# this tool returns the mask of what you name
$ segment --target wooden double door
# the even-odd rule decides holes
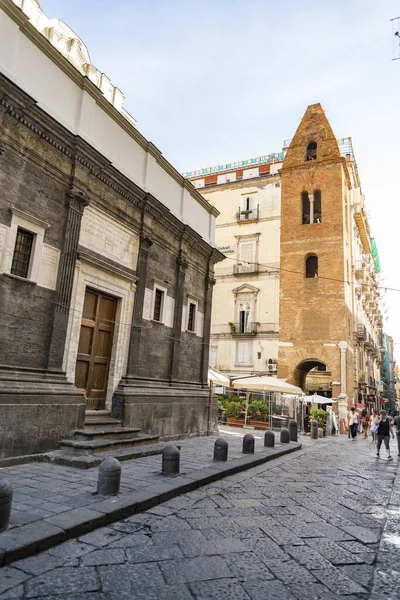
[[[105,408],[112,348],[117,302],[116,298],[89,288],[86,288],[79,343],[75,375],[75,385],[86,394],[86,409],[97,410]]]

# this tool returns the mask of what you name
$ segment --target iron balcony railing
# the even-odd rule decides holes
[[[248,263],[244,262],[242,263],[234,264],[233,267],[233,274],[238,275],[238,274],[251,273],[257,273],[259,269],[258,263]]]
[[[257,326],[260,325],[256,322],[250,322],[242,323],[244,322],[240,322],[238,323],[234,323],[230,324],[231,333],[235,335],[255,335],[257,332]]]
[[[361,324],[358,324],[357,326],[356,335],[358,340],[361,341],[366,341],[367,339],[367,333],[365,325]]]
[[[255,207],[257,208],[249,209],[243,209],[239,208],[238,212],[236,214],[236,220],[239,222],[255,221],[259,219],[259,206]]]

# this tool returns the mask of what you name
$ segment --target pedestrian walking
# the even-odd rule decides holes
[[[369,417],[368,412],[366,408],[364,408],[361,413],[361,416],[362,430],[364,434],[364,439],[367,439],[368,435],[368,423]]]
[[[372,409],[370,419],[370,430],[372,438],[371,443],[376,443],[377,439],[377,435],[376,431],[379,419],[379,417],[375,409]]]
[[[355,407],[351,407],[350,411],[348,414],[348,424],[349,430],[352,440],[353,441],[357,441],[357,432],[359,421],[359,417]]]
[[[396,433],[398,452],[398,456],[400,456],[400,415],[399,415],[395,417],[394,421],[396,428]]]
[[[380,418],[377,427],[377,458],[381,457],[380,456],[380,448],[383,441],[385,446],[387,454],[387,459],[392,460],[390,453],[390,433],[394,440],[394,435],[391,421],[388,418],[386,411],[382,410],[380,414]]]

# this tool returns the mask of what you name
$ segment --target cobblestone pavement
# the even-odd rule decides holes
[[[10,481],[13,487],[13,500],[10,529],[40,521],[52,520],[59,515],[85,507],[95,508],[95,503],[104,501],[104,497],[95,495],[98,476],[98,468],[84,470],[48,463],[39,462],[0,469],[0,475]],[[122,462],[121,495],[134,490],[144,489],[161,482],[161,454]],[[181,474],[192,472],[213,465],[213,446],[217,437],[210,436],[177,441],[181,448]],[[220,434],[229,441],[229,460],[243,456],[241,449],[244,432],[225,427]],[[254,431],[256,442],[256,451],[264,450],[262,432]]]
[[[400,598],[400,482],[397,457],[393,462],[375,458],[375,446],[361,439],[355,443],[342,436],[323,439],[299,452],[233,476],[170,501],[151,510],[113,524],[29,558],[17,561],[0,570],[0,600],[40,598],[71,600],[246,600],[284,600],[381,599],[392,600]]]

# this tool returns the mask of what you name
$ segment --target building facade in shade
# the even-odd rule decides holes
[[[86,409],[108,409],[125,424],[166,438],[206,433],[208,422],[208,397],[207,376],[211,306],[215,262],[223,258],[213,243],[217,212],[164,158],[159,150],[136,130],[135,121],[122,109],[123,94],[91,63],[86,47],[64,23],[46,18],[35,0],[0,0],[1,15],[0,36],[0,268],[0,458],[56,449],[58,442],[83,426]]]
[[[216,267],[216,284],[212,320],[211,359],[216,367],[226,372],[271,373],[287,379],[309,393],[324,391],[329,396],[347,398],[348,402],[365,402],[376,395],[382,357],[382,317],[379,306],[379,256],[371,235],[352,145],[351,138],[337,140],[321,106],[317,104],[308,107],[293,139],[285,143],[283,152],[184,174],[208,201],[221,212],[217,222],[216,243],[227,258]]]

